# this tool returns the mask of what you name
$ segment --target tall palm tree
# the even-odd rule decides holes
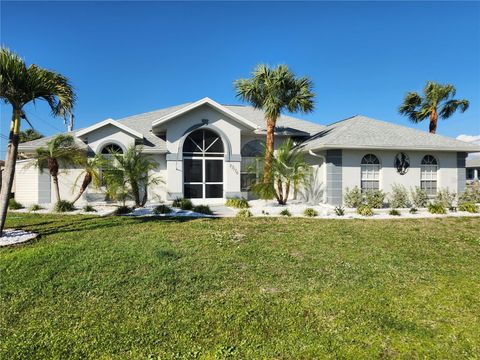
[[[19,138],[19,142],[22,143],[32,141],[44,137],[42,134],[37,131],[33,129],[27,129],[23,131],[20,131]]]
[[[42,172],[47,168],[53,180],[56,202],[61,201],[59,187],[58,178],[60,167],[67,167],[73,165],[78,165],[84,163],[85,151],[77,146],[73,137],[70,135],[59,134],[47,143],[47,147],[38,148],[34,156],[33,155],[34,162],[31,164],[35,166]]]
[[[259,64],[254,70],[250,79],[239,79],[234,82],[237,94],[239,98],[250,103],[254,108],[263,110],[265,114],[266,128],[266,149],[264,163],[264,182],[271,182],[270,170],[274,148],[274,133],[277,120],[283,111],[288,111],[292,113],[299,112],[307,113],[312,111],[314,107],[314,100],[313,85],[310,79],[303,77],[297,78],[289,69],[286,65],[282,65],[272,68],[263,64]]]
[[[102,182],[101,175],[101,169],[107,165],[108,161],[100,154],[97,154],[92,158],[83,157],[83,161],[81,165],[84,170],[79,175],[76,180],[74,184],[75,189],[79,179],[83,176],[83,180],[78,193],[71,203],[74,204],[82,195],[91,183],[93,183],[93,186],[97,188],[101,186]]]
[[[408,116],[411,121],[415,123],[419,123],[429,117],[429,132],[435,135],[436,131],[438,118],[447,119],[453,115],[458,110],[465,112],[469,106],[469,101],[464,99],[460,100],[454,99],[456,94],[456,90],[454,86],[450,84],[439,84],[429,80],[423,90],[423,97],[415,92],[411,92],[407,93],[399,109],[400,114]]]
[[[0,235],[3,230],[7,212],[8,201],[10,197],[15,172],[15,168],[18,150],[20,128],[22,119],[27,119],[23,110],[25,105],[36,100],[45,100],[50,108],[53,116],[62,116],[73,109],[75,98],[73,89],[67,78],[58,73],[41,68],[33,64],[27,67],[24,61],[16,54],[5,48],[0,48],[0,99],[12,106],[12,116],[10,124],[10,130],[3,181],[0,197]]]

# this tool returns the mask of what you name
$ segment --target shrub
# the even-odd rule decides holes
[[[365,196],[367,205],[372,208],[382,208],[384,204],[384,202],[386,195],[382,190],[371,190],[366,192]]]
[[[70,212],[75,210],[75,209],[74,205],[70,202],[65,200],[59,200],[55,205],[54,210],[57,212]]]
[[[464,202],[459,205],[458,210],[473,213],[478,213],[479,211],[478,207],[477,205],[473,203]]]
[[[372,208],[368,205],[362,204],[357,208],[357,212],[359,215],[366,216],[373,216],[374,214]]]
[[[312,208],[306,208],[304,211],[304,216],[310,217],[314,217],[319,215],[318,214],[316,210]]]
[[[13,210],[23,209],[24,207],[21,203],[17,202],[14,198],[10,198],[8,204],[8,209]]]
[[[459,197],[458,202],[459,204],[464,203],[480,203],[480,187],[475,188],[471,187],[472,188],[467,188]]]
[[[225,204],[226,206],[241,209],[248,208],[250,207],[248,201],[244,198],[228,198]]]
[[[410,208],[409,212],[412,214],[416,214],[418,212],[417,208],[413,207],[411,208]]]
[[[351,189],[347,188],[344,196],[344,200],[345,206],[352,208],[356,208],[362,204],[362,195],[360,190],[356,185],[355,187]]]
[[[43,207],[37,204],[35,204],[31,206],[29,210],[33,212],[45,209]]]
[[[266,216],[270,215],[270,213],[264,210],[262,210],[262,215],[266,215]]]
[[[242,209],[237,212],[236,217],[240,217],[245,218],[251,217],[253,216],[251,212],[247,209]]]
[[[193,204],[191,201],[191,200],[183,198],[178,198],[173,201],[172,206],[175,207],[179,208],[183,210],[192,210],[193,208]]]
[[[454,202],[456,198],[456,194],[454,192],[450,192],[446,187],[445,189],[441,189],[438,191],[436,201],[441,204],[446,208],[452,208]]]
[[[428,211],[432,214],[446,214],[446,210],[442,203],[435,202],[428,205]]]
[[[286,208],[284,209],[280,212],[281,217],[282,216],[286,216],[290,217],[291,215],[290,211]]]
[[[164,214],[168,214],[172,212],[172,210],[169,206],[162,204],[157,206],[156,206],[153,211],[153,213],[157,215]]]
[[[344,216],[345,214],[345,209],[342,207],[340,206],[336,206],[334,210],[336,215],[339,216]]]
[[[403,185],[395,184],[392,187],[392,192],[390,196],[390,206],[393,208],[405,208],[409,206],[409,198],[408,193],[406,189]]]
[[[426,207],[428,203],[428,196],[425,190],[424,190],[419,187],[415,187],[415,189],[411,191],[411,196],[413,205],[418,208],[419,207]]]
[[[399,212],[397,209],[392,209],[389,211],[389,215],[394,216],[401,216],[400,210]]]
[[[131,213],[133,210],[134,209],[128,206],[120,206],[115,210],[114,214],[117,215],[122,215]]]
[[[82,210],[85,212],[97,212],[97,210],[92,206],[87,204],[87,205],[84,206]]]
[[[195,205],[192,210],[197,213],[208,215],[213,215],[213,212],[208,205]]]

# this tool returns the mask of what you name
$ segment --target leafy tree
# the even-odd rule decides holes
[[[289,69],[286,65],[282,65],[272,68],[263,64],[259,64],[254,70],[250,79],[238,79],[234,83],[238,97],[244,101],[249,102],[254,108],[263,110],[265,114],[266,128],[266,148],[264,166],[264,182],[271,182],[270,170],[272,162],[274,147],[274,134],[276,123],[282,111],[288,111],[292,113],[299,112],[311,112],[314,107],[314,95],[312,91],[313,85],[310,79],[303,77],[297,78]]]
[[[67,78],[56,72],[41,68],[33,64],[27,67],[24,61],[16,54],[5,48],[0,48],[0,99],[12,106],[12,117],[10,123],[10,131],[3,178],[3,183],[0,196],[0,234],[3,230],[7,212],[8,201],[10,197],[14,176],[20,136],[21,120],[26,118],[23,108],[27,103],[38,100],[45,100],[50,108],[53,116],[63,116],[72,110],[75,100],[74,91]]]
[[[32,141],[44,137],[44,135],[33,129],[26,129],[28,130],[20,131],[19,138],[19,142],[22,143]]]
[[[107,195],[117,200],[121,200],[125,205],[125,200],[132,195],[136,207],[143,207],[147,201],[147,190],[149,185],[157,184],[161,182],[160,178],[151,175],[149,172],[159,166],[154,160],[142,154],[142,148],[133,145],[127,149],[125,154],[111,152],[111,161],[109,169],[103,173],[104,175],[107,187]],[[141,190],[143,190],[143,195],[141,199],[140,195]]]
[[[75,189],[79,180],[83,175],[83,180],[78,193],[76,197],[70,202],[73,204],[80,198],[87,188],[93,181],[93,187],[99,188],[102,184],[101,173],[101,169],[106,166],[107,166],[108,162],[102,155],[98,154],[91,158],[84,157],[82,163],[80,164],[84,169],[80,175],[77,178],[74,184]]]
[[[73,165],[78,165],[84,163],[85,151],[77,146],[73,137],[70,135],[61,134],[56,136],[48,142],[46,147],[37,148],[35,155],[33,156],[34,162],[31,164],[35,166],[42,172],[47,168],[53,180],[56,202],[57,203],[61,201],[59,188],[58,177],[60,171],[60,167],[67,167]]]
[[[414,123],[418,123],[428,118],[430,122],[429,127],[430,133],[436,133],[438,118],[447,119],[451,117],[457,110],[464,112],[469,108],[469,101],[464,99],[460,100],[454,99],[456,94],[456,90],[454,86],[450,84],[438,84],[429,80],[423,90],[424,97],[415,92],[410,92],[405,96],[404,100],[399,109],[400,114],[405,115]]]

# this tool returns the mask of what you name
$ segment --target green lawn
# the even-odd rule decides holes
[[[480,358],[480,218],[460,218],[408,220],[326,220],[291,218],[156,220],[125,218],[95,218],[83,216],[48,216],[11,214],[7,226],[41,232],[42,238],[29,245],[0,250],[0,359],[77,359],[87,357],[97,359],[186,359],[197,358],[218,359],[395,358]]]

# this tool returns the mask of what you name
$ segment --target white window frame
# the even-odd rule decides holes
[[[431,154],[427,154],[422,157],[420,169],[420,188],[426,191],[429,197],[436,197],[438,190],[438,171],[439,167],[437,158]],[[429,184],[435,184],[435,191],[434,193],[428,190],[432,188],[432,186],[426,186]],[[424,164],[424,160],[428,157],[430,157],[429,162]]]
[[[363,156],[361,160],[360,188],[362,192],[366,192],[372,190],[380,190],[380,178],[381,164],[379,158],[375,154],[369,153]],[[376,186],[372,187],[364,187],[364,182],[376,183]],[[375,158],[376,160],[379,163],[375,163]],[[364,159],[366,161],[364,164]]]

